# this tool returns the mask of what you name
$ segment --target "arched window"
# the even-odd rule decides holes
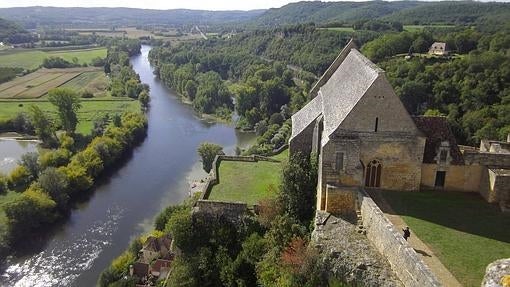
[[[382,166],[381,163],[377,160],[372,160],[368,165],[366,169],[365,180],[365,186],[368,187],[380,187],[381,177]]]

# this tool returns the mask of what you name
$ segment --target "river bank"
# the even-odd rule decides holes
[[[227,153],[232,153],[236,146],[244,146],[253,141],[253,136],[236,131],[233,127],[222,123],[214,123],[202,120],[198,116],[190,107],[183,104],[180,99],[156,79],[147,58],[150,46],[143,46],[141,55],[130,58],[134,69],[140,76],[142,82],[149,85],[151,90],[151,107],[148,112],[149,127],[146,140],[133,151],[131,159],[99,184],[89,200],[77,204],[67,221],[50,234],[45,244],[28,256],[12,260],[4,273],[0,275],[0,286],[94,286],[101,271],[109,265],[111,261],[125,249],[133,238],[152,229],[154,217],[166,206],[182,202],[187,197],[191,181],[204,177],[196,150],[199,144],[204,141],[214,142],[224,146]]]

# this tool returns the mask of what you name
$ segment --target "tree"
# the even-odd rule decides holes
[[[213,162],[216,156],[216,155],[220,155],[224,154],[223,152],[223,148],[219,145],[213,143],[205,142],[201,144],[200,145],[197,151],[201,158],[203,166],[203,169],[208,173],[211,171]]]
[[[48,94],[49,101],[57,108],[59,117],[63,128],[67,133],[72,134],[75,132],[76,126],[78,122],[77,113],[81,106],[78,94],[74,91],[70,89],[66,88],[58,88],[51,90]]]
[[[43,190],[50,195],[50,196],[57,204],[60,209],[66,209],[69,198],[67,189],[68,185],[68,180],[66,175],[61,171],[53,167],[49,167],[43,171],[39,177],[38,183]]]
[[[317,168],[315,160],[313,160],[299,153],[291,156],[289,162],[283,167],[279,198],[284,209],[287,213],[304,223],[312,218],[314,211],[317,180]]]
[[[138,99],[139,101],[142,106],[142,107],[147,108],[149,104],[150,100],[150,97],[148,92],[144,90],[139,94]]]
[[[20,165],[25,167],[29,173],[32,180],[33,179],[37,179],[40,171],[40,167],[38,159],[39,156],[37,152],[30,152],[22,155],[21,159],[19,162]]]
[[[29,115],[31,123],[34,127],[36,135],[41,139],[46,146],[52,146],[56,143],[55,136],[55,130],[53,125],[49,118],[45,114],[38,106],[32,105],[29,108]]]

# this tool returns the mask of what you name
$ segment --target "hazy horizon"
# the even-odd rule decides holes
[[[265,0],[243,1],[221,0],[216,1],[198,0],[179,1],[147,0],[142,2],[138,1],[134,1],[110,0],[106,6],[104,0],[77,0],[73,1],[63,0],[4,0],[0,2],[0,8],[6,8],[29,7],[37,6],[46,7],[61,7],[65,8],[72,7],[95,8],[127,8],[150,9],[160,10],[183,9],[221,11],[236,10],[254,10],[261,9],[278,8],[290,3],[297,2],[301,0]],[[509,2],[510,0],[498,0],[496,1],[475,1],[478,2]],[[365,0],[349,0],[349,2],[362,2]],[[324,2],[346,2],[344,1],[338,1],[325,0]],[[431,0],[422,2],[440,2]]]

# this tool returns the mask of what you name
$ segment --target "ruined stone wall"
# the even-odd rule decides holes
[[[363,224],[366,230],[366,235],[379,251],[389,262],[392,268],[405,286],[410,287],[423,287],[442,286],[436,277],[424,263],[418,255],[403,238],[400,231],[395,229],[394,225],[385,217],[383,213],[372,199],[367,194],[361,194],[361,213],[363,220]]]
[[[482,180],[482,176],[484,167],[479,165],[450,165],[445,168],[439,169],[437,164],[422,164],[421,179],[421,186],[425,188],[434,188],[435,186],[436,172],[439,170],[446,171],[445,185],[443,189],[452,191],[473,192],[480,192],[480,183]]]
[[[480,152],[468,150],[465,150],[463,154],[464,159],[466,164],[472,165],[475,164],[488,166],[493,167],[505,167],[510,168],[510,154],[504,154],[484,152]]]

